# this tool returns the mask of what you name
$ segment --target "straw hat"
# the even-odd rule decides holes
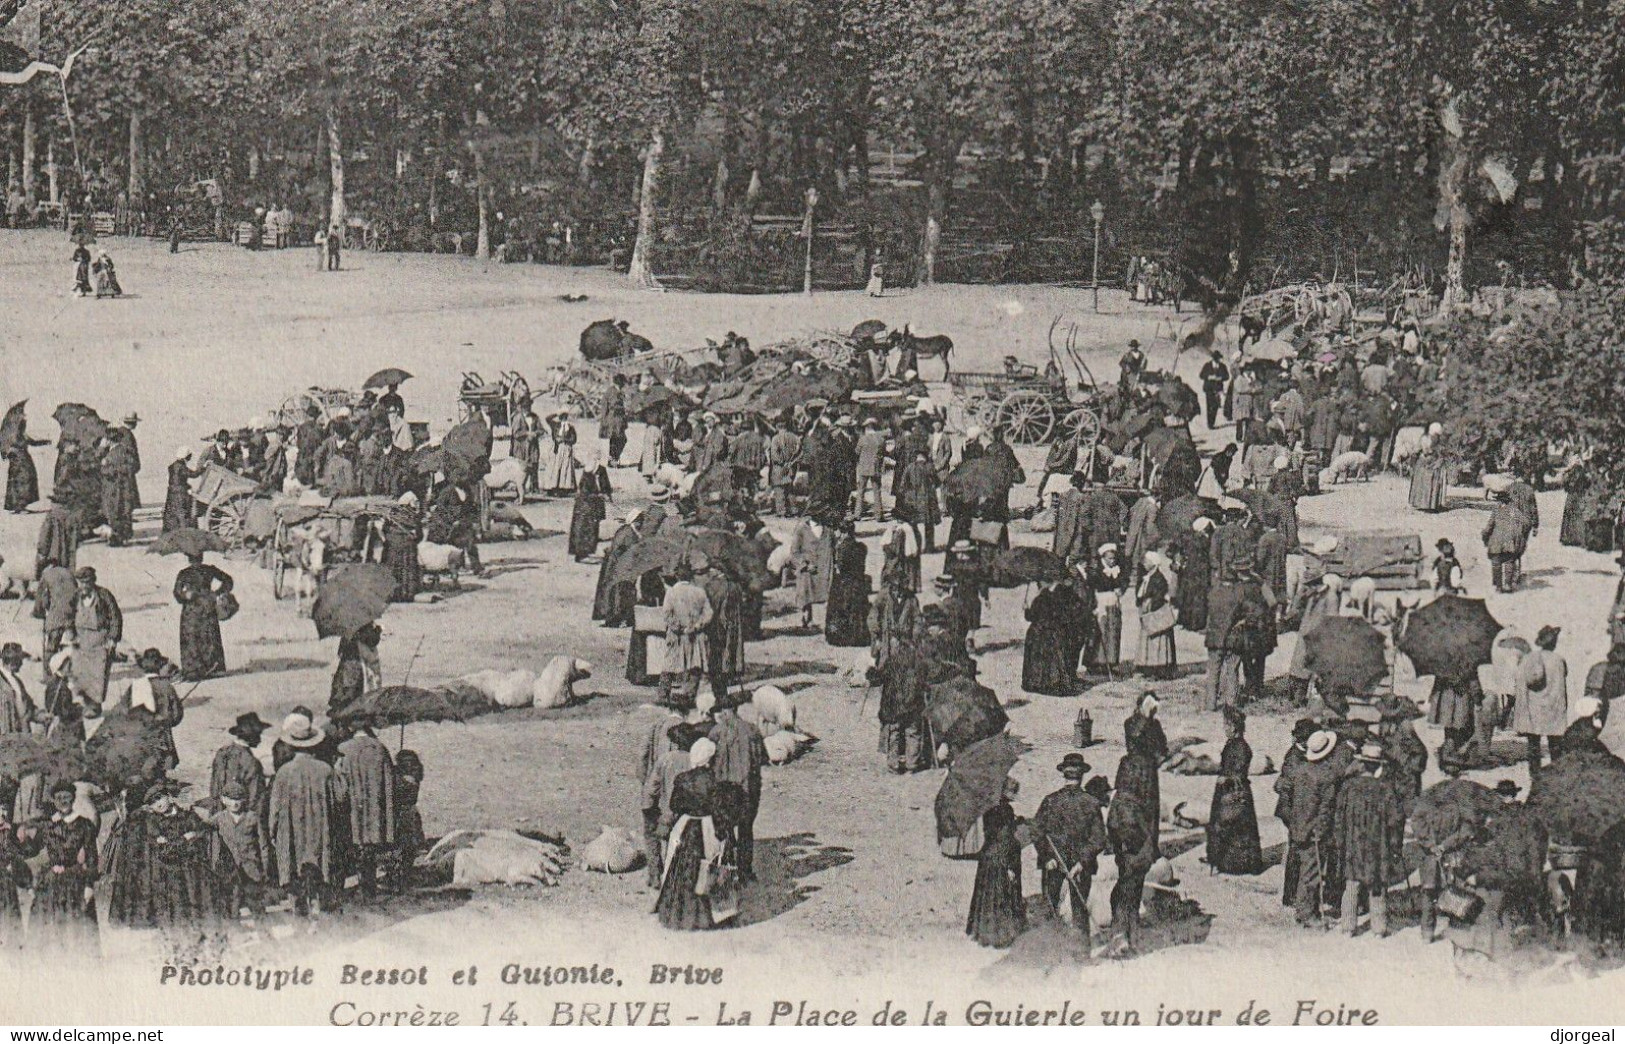
[[[1305,758],[1311,762],[1317,762],[1329,756],[1337,745],[1337,737],[1334,732],[1327,730],[1321,730],[1312,734],[1308,739],[1305,750]]]
[[[314,725],[308,717],[302,714],[292,713],[283,720],[281,739],[289,746],[299,749],[307,749],[320,745],[325,738],[324,730]]]

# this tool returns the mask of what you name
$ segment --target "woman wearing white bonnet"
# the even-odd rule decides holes
[[[1143,558],[1145,574],[1135,593],[1141,631],[1139,654],[1136,663],[1139,671],[1151,677],[1173,677],[1177,672],[1177,656],[1174,637],[1175,611],[1171,602],[1172,582],[1167,572],[1168,559],[1158,551],[1147,551]]]
[[[195,503],[191,493],[190,483],[200,472],[191,466],[195,452],[191,447],[183,445],[176,449],[174,458],[168,468],[166,496],[161,532],[170,532],[178,529],[195,527],[197,523]]]

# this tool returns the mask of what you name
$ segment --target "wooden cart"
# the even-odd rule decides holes
[[[205,469],[192,495],[199,509],[199,528],[217,535],[232,549],[244,547],[245,535],[244,529],[251,501],[261,492],[259,484],[218,464],[210,463]]]

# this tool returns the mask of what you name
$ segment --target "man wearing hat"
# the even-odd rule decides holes
[[[1436,544],[1437,556],[1433,564],[1433,590],[1440,594],[1465,594],[1463,571],[1452,542],[1447,539],[1439,539]]]
[[[1333,836],[1344,884],[1342,904],[1342,930],[1351,937],[1357,933],[1361,900],[1369,899],[1371,933],[1380,938],[1388,934],[1386,902],[1387,888],[1407,877],[1409,870],[1402,853],[1406,814],[1399,794],[1385,777],[1387,761],[1381,744],[1369,741],[1361,746],[1356,756],[1356,773],[1340,785],[1335,803]]]
[[[1125,393],[1131,391],[1137,384],[1147,365],[1147,360],[1138,339],[1130,339],[1127,344],[1127,348],[1119,360],[1120,375],[1119,388]]]
[[[1530,528],[1527,519],[1510,503],[1506,492],[1495,493],[1496,504],[1481,534],[1491,566],[1492,576],[1497,592],[1510,593],[1515,589],[1517,581],[1517,563],[1525,549]]]
[[[317,476],[317,457],[326,435],[324,428],[321,422],[322,410],[313,404],[306,408],[305,417],[294,430],[293,443],[296,454],[295,477],[302,486],[311,487],[315,485]]]
[[[1538,631],[1533,650],[1524,657],[1515,670],[1511,730],[1525,737],[1532,779],[1542,768],[1541,740],[1545,737],[1549,752],[1555,759],[1562,735],[1569,722],[1568,673],[1566,661],[1555,652],[1561,628],[1547,624]]]
[[[861,519],[867,515],[870,489],[873,490],[876,517],[884,520],[886,513],[882,476],[885,457],[886,435],[880,431],[878,421],[872,417],[864,419],[862,433],[855,443],[856,465],[855,473],[856,495],[856,517]]]
[[[1285,759],[1275,787],[1278,798],[1276,813],[1288,830],[1289,860],[1295,855],[1295,877],[1283,891],[1283,903],[1289,895],[1299,925],[1318,928],[1325,903],[1324,888],[1334,869],[1331,865],[1333,817],[1341,774],[1341,760],[1332,757],[1340,742],[1333,731],[1318,729],[1313,722],[1305,720],[1294,726],[1294,750]]]
[[[227,916],[262,913],[264,908],[263,892],[269,851],[263,812],[242,781],[227,782],[217,797],[221,809],[204,819],[214,830],[211,858],[217,888],[224,890],[219,906]],[[263,793],[263,778],[259,785]]]
[[[324,743],[327,734],[304,714],[292,713],[283,720],[280,739],[293,754],[277,771],[270,788],[267,825],[278,874],[278,883],[295,894],[295,912],[301,916],[319,915],[328,884],[337,880],[334,841],[335,809],[343,787],[331,766],[313,756],[313,751]]]
[[[123,547],[133,537],[133,516],[140,503],[137,479],[141,466],[134,430],[139,421],[138,415],[131,413],[124,418],[122,424],[108,429],[100,460],[102,501],[102,511],[110,531],[109,546]]]
[[[167,772],[176,768],[179,762],[172,731],[183,720],[184,708],[178,693],[165,673],[171,665],[156,648],[149,648],[138,654],[136,665],[143,675],[126,683],[113,702],[103,709],[110,716],[128,716],[142,721],[155,734],[160,736],[157,769]]]
[[[117,601],[111,592],[97,583],[97,572],[93,567],[85,566],[75,571],[76,588],[72,629],[77,647],[72,663],[72,687],[77,702],[88,702],[100,705],[105,701],[112,654],[123,637],[123,616]]]
[[[1080,785],[1091,767],[1080,753],[1069,752],[1056,767],[1066,783],[1042,799],[1033,822],[1037,833],[1036,848],[1044,895],[1051,909],[1059,916],[1064,891],[1070,897],[1072,924],[1082,934],[1086,948],[1090,945],[1091,931],[1088,902],[1091,883],[1100,854],[1107,848],[1107,837],[1101,803]]]
[[[209,796],[218,800],[229,787],[235,786],[242,792],[247,806],[258,814],[262,809],[267,785],[263,764],[254,752],[264,734],[272,728],[254,712],[240,714],[227,732],[234,739],[216,751],[211,766]]]
[[[46,724],[50,720],[36,706],[19,673],[28,656],[17,642],[6,642],[0,649],[0,735],[27,734],[33,724]]]
[[[769,760],[762,735],[757,725],[739,717],[736,708],[749,697],[742,690],[717,692],[712,726],[709,737],[716,747],[712,768],[716,782],[736,784],[744,790],[747,800],[735,827],[737,865],[744,881],[754,880],[754,822],[759,811],[762,787],[762,768]]]

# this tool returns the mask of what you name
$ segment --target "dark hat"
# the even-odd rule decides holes
[[[701,725],[685,722],[671,726],[666,732],[675,749],[686,751],[692,748],[695,742],[707,735],[707,730]]]
[[[26,659],[27,655],[19,643],[13,642],[7,642],[2,646],[0,646],[0,661],[7,660],[14,660],[21,661]]]
[[[1540,628],[1536,637],[1536,644],[1545,648],[1548,644],[1555,646],[1561,631],[1559,626],[1547,625]]]
[[[1300,744],[1306,744],[1310,737],[1319,730],[1319,726],[1314,720],[1307,718],[1301,718],[1293,726],[1292,735],[1294,742]]]
[[[1442,551],[1454,551],[1454,544],[1448,539],[1441,539],[1436,542],[1436,549]]]
[[[98,575],[96,570],[90,566],[82,566],[75,571],[74,576],[76,580],[86,580],[94,582]]]
[[[218,430],[215,436],[215,441],[229,441],[231,438],[231,432],[227,429],[222,428]]]
[[[247,788],[240,780],[231,780],[222,787],[220,797],[242,802],[247,800]]]
[[[155,673],[162,669],[167,662],[167,658],[156,648],[147,648],[137,656],[136,665],[140,670],[150,673]]]
[[[66,780],[58,780],[49,788],[49,794],[54,797],[58,793],[67,793],[71,795],[76,795],[77,791],[74,783]]]
[[[1102,803],[1109,801],[1112,788],[1107,779],[1101,775],[1094,775],[1084,785],[1082,789]]]
[[[1081,778],[1090,771],[1091,767],[1081,754],[1073,752],[1065,755],[1057,766],[1057,771],[1069,778]]]
[[[234,724],[227,730],[229,734],[246,738],[251,735],[257,738],[274,727],[261,719],[257,713],[249,712],[238,716]]]
[[[1131,339],[1127,343],[1127,347],[1132,348],[1136,348],[1140,347],[1140,342],[1136,339]]]
[[[1504,797],[1514,797],[1523,789],[1513,779],[1502,779],[1497,782],[1494,788],[1495,793]]]

